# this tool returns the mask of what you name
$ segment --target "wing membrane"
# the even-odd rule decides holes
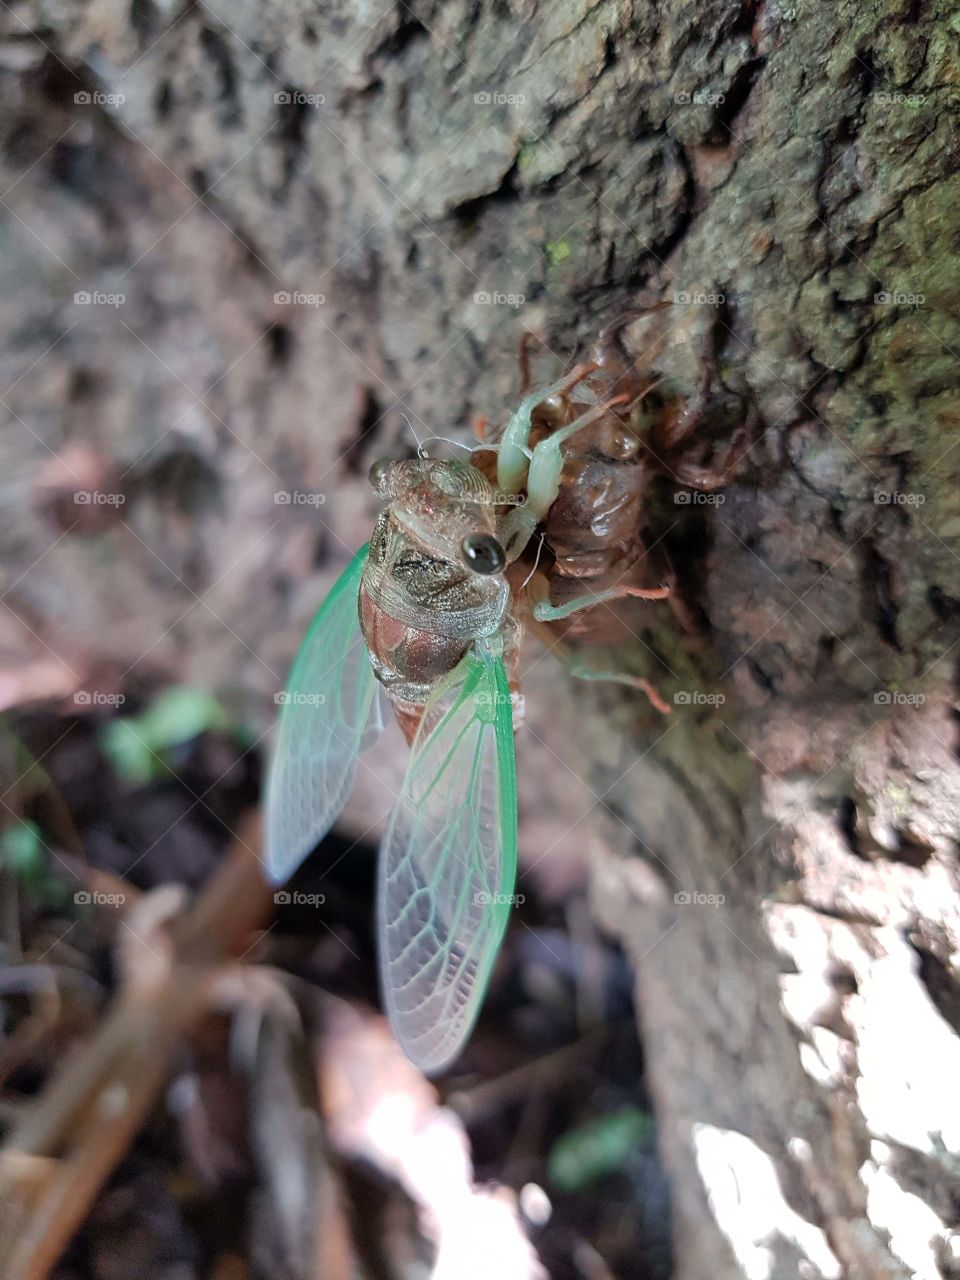
[[[516,869],[517,819],[512,711],[502,658],[471,650],[428,707],[413,749],[401,795],[389,818],[379,857],[378,925],[381,977],[386,1005],[395,1034],[410,1059],[427,1072],[438,1072],[454,1059],[472,1029],[507,922]]]
[[[355,777],[359,753],[382,726],[378,686],[360,630],[358,616],[358,593],[368,547],[362,547],[341,575],[311,623],[297,653],[289,676],[269,776],[266,807],[266,867],[269,878],[277,884],[287,880],[330,828],[345,803]]]

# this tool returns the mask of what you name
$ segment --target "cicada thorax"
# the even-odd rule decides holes
[[[392,464],[391,506],[380,516],[374,531],[359,593],[360,625],[377,677],[386,692],[408,740],[412,741],[429,697],[477,640],[510,631],[510,591],[503,575],[472,571],[458,550],[465,539],[482,536],[496,523],[493,502],[483,502],[487,487],[481,476],[462,475],[471,469],[456,465],[417,462]]]

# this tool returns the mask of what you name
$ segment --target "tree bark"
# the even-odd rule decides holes
[[[840,3],[449,0],[448,4],[282,0],[200,3],[34,0],[5,8],[3,182],[5,497],[2,638],[7,674],[20,692],[184,681],[213,687],[264,728],[305,620],[371,522],[368,464],[431,434],[464,438],[476,413],[501,421],[516,399],[515,345],[527,328],[564,359],[640,296],[673,298],[655,358],[680,394],[693,395],[704,342],[717,346],[719,371],[706,417],[722,424],[755,403],[764,425],[740,477],[713,503],[677,503],[666,486],[653,516],[699,630],[688,635],[664,606],[642,606],[629,660],[676,703],[668,721],[622,690],[571,686],[537,662],[527,681],[530,732],[520,739],[524,830],[541,832],[549,809],[558,844],[590,834],[594,906],[636,961],[638,1004],[664,1155],[672,1177],[678,1277],[960,1276],[958,776],[954,708],[960,586],[958,202],[958,18],[947,0]],[[639,324],[628,335],[642,357],[653,332]]]

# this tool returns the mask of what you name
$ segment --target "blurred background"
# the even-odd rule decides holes
[[[0,806],[0,1094],[3,1274],[14,1280],[243,1280],[258,1277],[619,1279],[960,1276],[957,1080],[960,1040],[956,659],[959,642],[957,20],[949,5],[788,6],[773,0],[641,3],[103,0],[17,0],[0,6],[0,413]],[[625,333],[631,355],[704,416],[705,464],[756,414],[749,456],[716,502],[698,504],[665,480],[650,488],[647,532],[673,566],[680,609],[633,605],[617,661],[652,680],[672,709],[666,718],[633,690],[573,684],[535,642],[523,660],[518,903],[474,1038],[448,1076],[428,1082],[398,1052],[379,1009],[372,927],[376,845],[406,757],[396,729],[369,756],[339,825],[279,898],[260,877],[260,796],[279,693],[308,621],[376,518],[366,470],[434,435],[469,441],[476,419],[501,424],[517,401],[519,339],[534,334],[536,381],[555,379],[616,315],[663,298],[671,309]]]

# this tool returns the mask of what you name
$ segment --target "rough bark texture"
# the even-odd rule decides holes
[[[715,331],[721,356],[712,412],[756,402],[765,426],[742,477],[719,504],[676,504],[665,485],[659,525],[702,633],[684,636],[667,608],[643,607],[632,661],[678,702],[668,722],[625,691],[569,686],[534,655],[527,687],[530,728],[520,744],[527,859],[589,839],[597,913],[636,959],[638,999],[665,1157],[673,1178],[678,1277],[960,1276],[958,768],[953,700],[960,606],[958,135],[960,20],[949,0],[847,3],[627,2],[270,0],[199,3],[38,0],[3,7],[3,103],[4,537],[2,648],[20,689],[67,691],[179,679],[215,687],[262,727],[307,616],[371,521],[368,463],[422,435],[462,435],[476,412],[500,420],[517,395],[513,348],[529,328],[565,357],[640,294],[689,297],[670,311],[658,363],[689,394],[704,337]],[[123,507],[73,503],[75,490],[124,494]],[[325,496],[323,506],[274,502],[277,491]],[[74,301],[84,291],[124,302]]]

